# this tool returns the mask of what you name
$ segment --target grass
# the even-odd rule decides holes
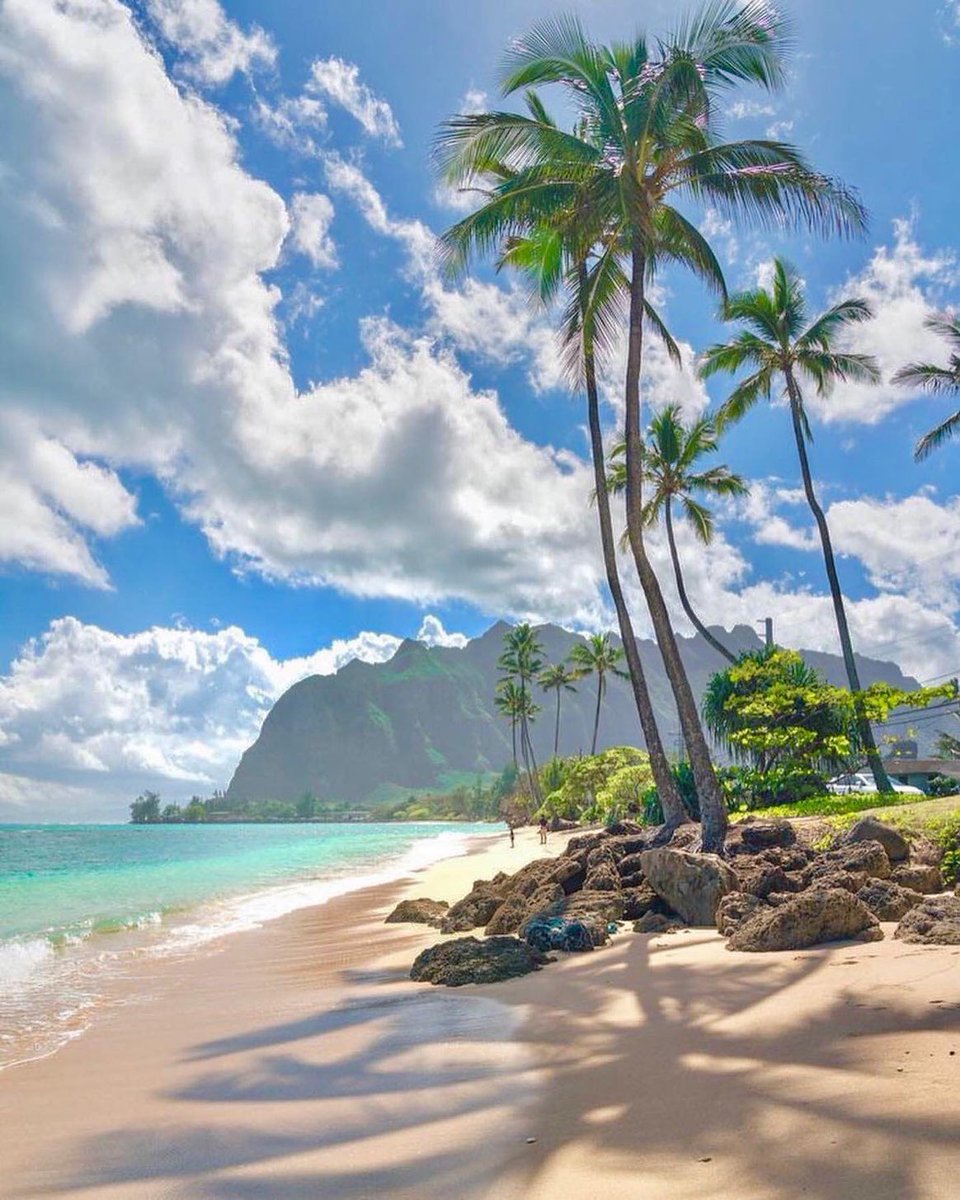
[[[788,818],[842,816],[902,807],[913,808],[922,807],[922,803],[913,802],[910,798],[897,794],[885,798],[875,793],[838,795],[826,793],[793,803],[740,812],[732,813],[730,818],[733,823],[747,817],[768,818]],[[960,797],[943,798],[955,807],[960,803]]]

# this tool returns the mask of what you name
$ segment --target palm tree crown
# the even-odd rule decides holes
[[[619,665],[625,656],[622,649],[613,645],[607,633],[589,635],[586,641],[575,644],[570,653],[569,658],[578,676],[593,674],[597,675],[597,698],[591,750],[591,755],[596,753],[601,706],[606,690],[607,676],[612,674],[622,678],[628,678],[627,673],[620,669]]]
[[[578,678],[577,672],[569,669],[564,663],[548,666],[540,673],[539,684],[544,691],[554,690],[556,695],[555,737],[554,742],[554,757],[558,756],[559,744],[561,698],[563,691],[576,692],[575,683]]]
[[[948,365],[943,367],[927,363],[911,363],[899,370],[893,377],[893,382],[918,388],[934,395],[948,394],[960,394],[960,316],[936,315],[925,320],[926,327],[944,337],[951,352]],[[916,445],[914,455],[915,461],[921,461],[942,444],[960,431],[960,409],[923,436]]]

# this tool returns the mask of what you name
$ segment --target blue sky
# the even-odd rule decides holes
[[[385,658],[403,635],[457,643],[502,616],[553,620],[581,630],[610,622],[595,548],[581,399],[567,391],[557,371],[550,314],[536,311],[514,285],[482,268],[459,286],[438,278],[431,238],[460,214],[431,172],[430,145],[444,116],[494,100],[499,58],[509,39],[547,15],[577,10],[599,39],[670,26],[675,3],[456,5],[437,0],[365,4],[191,0],[7,0],[0,8],[0,206],[3,210],[0,426],[0,815],[121,815],[126,798],[148,784],[172,799],[222,785],[275,695],[306,672],[333,670],[352,655]],[[945,357],[923,318],[960,300],[954,137],[960,74],[960,4],[793,0],[795,43],[788,86],[774,97],[747,90],[730,97],[725,124],[732,137],[769,134],[800,145],[821,169],[857,187],[872,216],[865,239],[830,243],[729,227],[710,211],[694,214],[716,245],[732,286],[754,286],[774,253],[794,260],[817,307],[844,293],[868,296],[878,315],[858,333],[856,348],[877,355],[886,378],[878,389],[844,388],[812,409],[814,470],[831,515],[857,646],[926,678],[959,668],[960,509],[953,486],[960,446],[913,464],[912,443],[945,413],[944,404],[891,387],[888,376],[908,359]],[[834,651],[835,633],[783,409],[756,411],[724,444],[724,458],[753,484],[748,502],[721,514],[718,541],[708,555],[684,540],[692,594],[707,620],[729,625],[774,614],[780,641]],[[723,398],[724,382],[698,383],[694,354],[720,335],[712,300],[692,281],[674,273],[661,280],[663,309],[687,356],[679,372],[653,346],[645,386],[651,406],[679,399],[690,414]],[[607,424],[616,429],[616,374],[611,368]]]

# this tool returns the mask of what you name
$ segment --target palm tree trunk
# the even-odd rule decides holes
[[[679,598],[685,613],[695,628],[708,643],[712,647],[732,664],[736,663],[737,659],[708,629],[700,620],[689,602],[684,583],[673,528],[671,506],[671,497],[667,495],[664,511],[668,542],[673,563]]]
[[[596,753],[603,689],[603,677],[602,673],[598,672],[597,677],[597,695],[591,752],[592,757]]]
[[[878,791],[889,794],[894,791],[882,762],[870,724],[863,707],[860,682],[853,649],[826,516],[815,494],[806,447],[805,434],[801,418],[801,393],[789,366],[784,372],[787,385],[792,421],[806,498],[818,527],[847,677],[853,699],[858,730]]]
[[[683,665],[659,582],[647,556],[643,538],[642,509],[642,452],[639,381],[642,362],[645,258],[641,246],[635,245],[633,250],[629,324],[628,358],[625,384],[626,486],[627,528],[636,566],[667,675],[674,694],[700,804],[703,849],[722,854],[728,822],[725,803],[712,763],[691,687]]]
[[[511,722],[513,763],[515,771],[519,776],[519,768],[517,758],[517,719],[515,714]]]
[[[555,725],[554,758],[556,759],[558,755],[560,724],[561,687],[557,687],[557,701]]]
[[[538,805],[542,804],[543,798],[540,790],[538,772],[538,768],[529,731],[529,726],[525,724],[524,734],[526,741],[527,753],[529,762],[528,771],[530,775],[531,789],[537,801]]]
[[[585,340],[584,347],[584,364],[590,434],[602,552],[607,582],[617,616],[619,629],[640,724],[666,826],[676,827],[688,820],[675,779],[664,750],[629,613],[624,597],[619,575],[609,498],[606,483],[605,460],[599,409],[599,400],[593,351]],[[581,294],[586,295],[586,271],[581,266],[580,275]]]

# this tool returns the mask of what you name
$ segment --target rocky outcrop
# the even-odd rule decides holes
[[[666,903],[670,908],[689,924],[697,926],[714,926],[718,904],[723,896],[738,889],[738,881],[735,872],[718,856],[710,854],[697,854],[671,848],[662,848],[644,852],[641,859],[643,871],[650,886]]]
[[[736,859],[734,869],[739,882],[739,890],[764,899],[774,893],[794,893],[802,890],[805,885],[802,875],[796,872],[788,873],[781,864],[779,850],[766,850],[754,856],[741,856]]]
[[[781,897],[776,905],[762,904],[751,909],[733,929],[728,941],[728,949],[753,952],[802,949],[825,942],[853,939],[876,940],[883,937],[877,919],[862,901],[845,889],[812,889],[794,896]]]
[[[670,911],[666,904],[646,882],[635,888],[624,888],[621,894],[623,902],[623,919],[631,921],[639,920],[649,912],[666,914]]]
[[[524,975],[538,969],[551,959],[515,937],[497,937],[481,940],[474,937],[464,937],[440,943],[421,952],[411,968],[410,977],[414,981],[455,987],[473,983],[492,983]]]
[[[723,936],[728,937],[750,916],[756,911],[765,907],[762,899],[755,894],[739,891],[735,891],[724,896],[719,903],[716,916],[716,927]]]
[[[603,861],[590,869],[585,877],[584,888],[589,890],[604,891],[616,891],[621,889],[621,879],[616,868],[611,862]]]
[[[413,923],[424,924],[435,927],[439,927],[449,908],[447,901],[436,901],[424,898],[401,901],[386,918],[386,923]]]
[[[795,845],[797,838],[792,826],[788,820],[769,820],[753,819],[748,817],[737,825],[736,829],[739,834],[739,839],[748,852],[757,852],[774,848],[786,849]]]
[[[894,864],[905,861],[910,856],[910,846],[906,839],[895,829],[872,816],[866,816],[859,819],[843,837],[843,845],[853,845],[858,843],[871,841],[879,843],[886,853],[890,863]]]
[[[865,883],[866,878],[888,878],[891,874],[891,863],[882,845],[875,841],[863,841],[818,855],[805,872],[807,882],[825,885],[830,878],[845,875],[852,876],[856,886],[849,889],[855,891]]]
[[[952,894],[925,898],[904,915],[894,934],[896,938],[909,943],[943,945],[960,945],[960,897]]]
[[[923,896],[918,892],[902,887],[891,879],[881,880],[873,879],[858,890],[857,896],[880,921],[898,921],[911,909],[923,901]]]
[[[648,934],[672,933],[683,927],[683,922],[676,917],[653,912],[649,912],[640,919],[634,922],[633,927],[634,932]]]
[[[469,894],[451,906],[441,922],[440,928],[443,933],[465,932],[481,926],[487,925],[503,902],[505,898],[502,892],[494,891],[490,885],[477,883]]]
[[[588,927],[581,921],[562,918],[536,918],[526,926],[525,940],[528,945],[541,952],[558,951],[575,953],[592,951],[594,947],[593,937]]]
[[[555,882],[549,882],[542,885],[531,895],[527,896],[516,893],[510,895],[496,911],[487,925],[485,931],[488,936],[512,933],[519,929],[526,922],[539,915],[552,914],[564,899],[565,894],[561,885]]]
[[[891,873],[891,878],[899,885],[925,895],[930,895],[941,892],[943,885],[939,866],[929,863],[910,863],[897,866]]]

